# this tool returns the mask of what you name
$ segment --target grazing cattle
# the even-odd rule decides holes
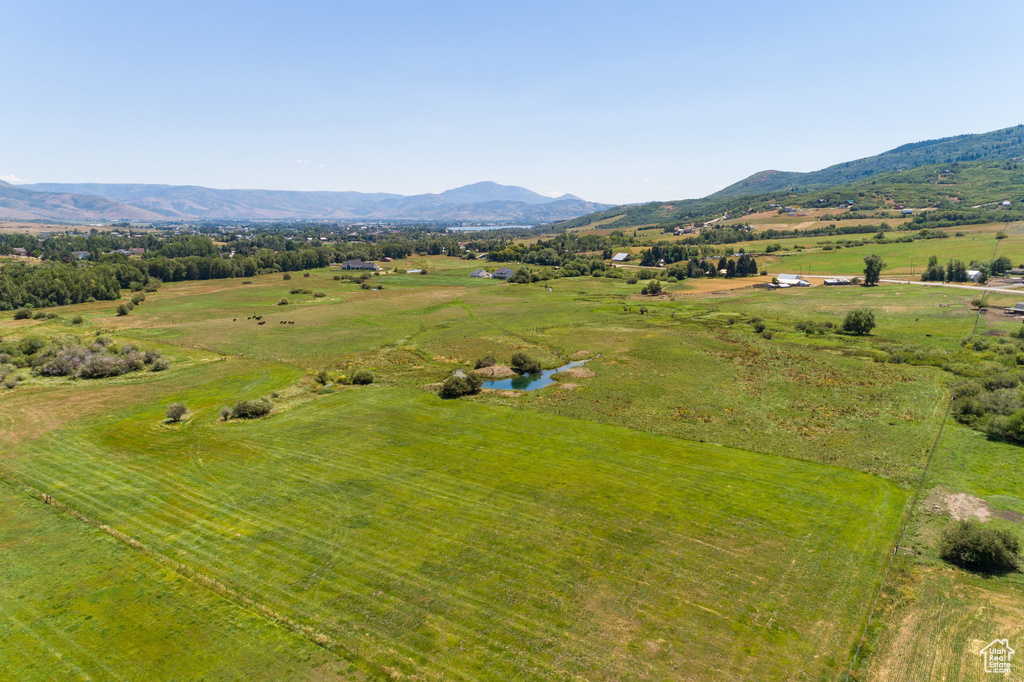
[[[262,322],[262,321],[258,323],[258,326],[261,326],[265,324],[265,322]]]

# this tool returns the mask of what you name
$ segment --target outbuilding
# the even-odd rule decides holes
[[[487,278],[491,278],[492,276],[487,270],[483,269],[476,269],[471,274],[472,277]]]
[[[375,263],[367,262],[357,259],[352,259],[341,264],[341,269],[346,270],[374,270],[372,271],[380,270],[380,267]]]
[[[630,254],[628,253],[617,253],[610,259],[614,262],[625,262],[629,258]]]
[[[794,286],[804,287],[811,286],[810,283],[801,276],[792,274],[781,274],[776,278],[779,285],[783,285],[784,284],[791,287]]]

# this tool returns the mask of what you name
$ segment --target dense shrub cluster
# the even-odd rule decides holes
[[[987,572],[1008,572],[1017,570],[1019,566],[1020,542],[1013,534],[1006,530],[987,527],[975,521],[961,521],[947,528],[941,539],[939,550],[942,559],[968,569]]]
[[[95,379],[121,375],[142,370],[161,371],[169,366],[156,351],[141,351],[129,343],[119,347],[107,337],[100,336],[88,343],[77,337],[67,337],[48,339],[36,336],[28,336],[17,342],[0,343],[0,372],[6,380],[17,368],[29,368],[36,376],[57,377],[63,376],[86,379]]]
[[[542,368],[541,363],[522,352],[517,352],[512,355],[510,366],[514,371],[521,373],[535,373],[540,372]]]
[[[352,384],[359,385],[366,385],[374,383],[374,376],[371,371],[364,369],[360,369],[353,373],[351,380]]]
[[[843,331],[859,335],[869,334],[874,328],[876,324],[874,315],[872,311],[865,309],[857,309],[849,312],[844,319],[842,327]]]
[[[256,399],[246,400],[236,403],[230,410],[230,417],[238,419],[252,419],[261,417],[270,413],[273,407],[271,401],[266,398],[260,398]]]
[[[453,374],[446,379],[439,390],[438,395],[443,398],[456,398],[466,395],[478,393],[483,384],[483,379],[479,376],[470,372],[469,374]]]
[[[817,335],[825,335],[836,331],[836,325],[830,321],[800,321],[796,323],[795,328],[800,331],[804,331],[806,335],[810,336]]]

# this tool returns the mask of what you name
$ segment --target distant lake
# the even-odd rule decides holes
[[[449,230],[464,231],[480,231],[506,229],[529,229],[535,226],[529,225],[478,225],[474,226],[450,227]]]
[[[531,391],[543,388],[556,382],[551,377],[555,374],[573,367],[581,366],[590,360],[574,361],[557,368],[534,373],[518,375],[509,378],[484,381],[484,388],[507,390]]]

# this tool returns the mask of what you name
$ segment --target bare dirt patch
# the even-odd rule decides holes
[[[570,355],[570,360],[578,360],[583,359],[589,357],[592,353],[587,350],[579,350]]]
[[[1013,510],[1000,509],[992,512],[994,516],[1006,520],[1019,523],[1024,521],[1024,514]]]
[[[506,366],[500,366],[496,365],[496,366],[487,367],[474,370],[476,373],[482,376],[501,378],[507,377],[515,375],[515,372],[510,368]]]
[[[965,520],[973,517],[983,521],[987,520],[992,514],[987,502],[982,499],[962,493],[945,496],[945,503],[951,517],[955,520]]]
[[[572,390],[578,388],[580,384],[572,383],[563,383],[559,384],[559,388],[563,390]]]
[[[595,376],[595,373],[590,369],[583,367],[573,367],[552,375],[552,378],[559,381],[565,378],[579,379],[584,378],[589,378]]]

